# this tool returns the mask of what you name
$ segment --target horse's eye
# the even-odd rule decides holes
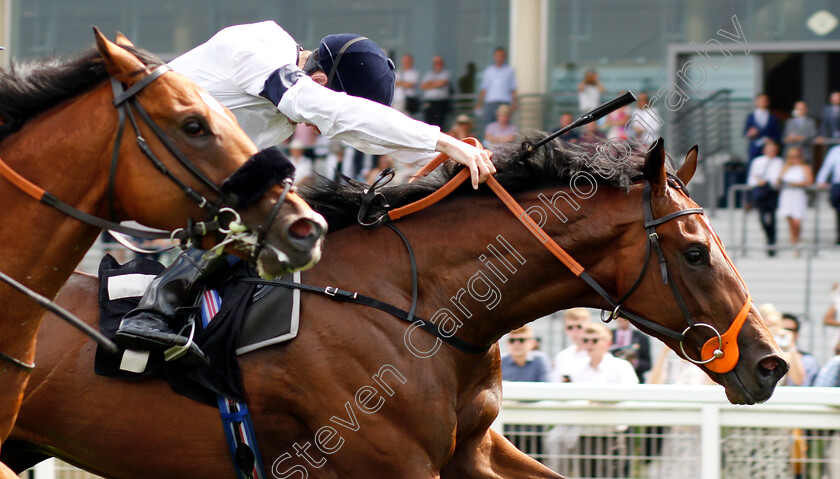
[[[685,252],[684,255],[688,263],[696,266],[704,264],[706,262],[706,258],[703,252],[698,248],[692,248]]]
[[[205,129],[201,122],[197,120],[193,119],[186,122],[182,127],[183,131],[190,136],[200,136],[205,134]]]

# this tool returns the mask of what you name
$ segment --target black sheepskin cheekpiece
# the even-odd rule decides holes
[[[241,209],[247,208],[257,201],[275,184],[282,183],[286,178],[294,180],[295,166],[278,147],[270,147],[262,150],[253,156],[241,167],[222,183],[222,192],[235,195],[236,199],[235,209]]]

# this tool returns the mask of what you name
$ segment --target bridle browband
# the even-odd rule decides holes
[[[752,306],[752,299],[743,281],[726,253],[720,240],[705,217],[703,208],[689,208],[670,213],[660,218],[654,218],[651,200],[651,184],[645,179],[642,201],[644,216],[644,228],[647,234],[647,244],[642,271],[629,289],[616,301],[584,268],[535,223],[525,211],[501,185],[495,177],[489,176],[486,183],[505,205],[542,244],[574,274],[584,281],[609,304],[613,311],[602,320],[609,322],[619,316],[624,316],[639,325],[679,342],[683,357],[716,373],[725,373],[731,371],[737,363],[739,355],[737,336]],[[747,296],[745,303],[726,332],[722,335],[712,324],[695,322],[670,272],[656,232],[657,227],[679,217],[694,214],[700,215],[728,263],[739,279],[741,285]],[[660,267],[663,284],[668,284],[688,326],[680,333],[627,310],[623,305],[638,287],[645,276],[652,255],[652,251]],[[390,222],[423,209],[439,201],[456,189],[470,176],[469,170],[465,168],[460,171],[442,187],[426,197],[407,205],[393,209],[372,221],[363,221],[366,211],[374,199],[382,194],[375,192],[374,186],[365,192],[358,220],[365,227],[373,227]],[[700,359],[694,359],[686,353],[684,345],[688,331],[701,328],[709,329],[715,334],[705,342],[700,350]],[[422,169],[415,178],[425,176],[448,158],[445,154],[441,154]],[[674,180],[674,186],[685,198],[689,198],[681,182]],[[481,144],[473,137],[463,141],[480,148]],[[412,270],[412,279],[416,281],[416,271]]]

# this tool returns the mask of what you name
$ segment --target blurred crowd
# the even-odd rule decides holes
[[[507,350],[501,360],[503,380],[510,381],[616,384],[672,384],[693,385],[714,384],[701,369],[667,347],[662,347],[659,354],[652,358],[650,339],[621,317],[611,329],[594,318],[588,308],[572,308],[562,312],[566,348],[551,358],[541,350],[541,342],[529,325],[510,332],[506,339]],[[699,439],[683,426],[643,428],[645,440],[633,442],[628,426],[547,426],[506,425],[505,434],[520,449],[541,458],[550,468],[580,478],[609,477],[628,477],[629,457],[633,456],[632,448],[642,448],[645,456],[661,456],[671,458],[692,458],[699,448]],[[754,461],[743,461],[735,450],[737,441],[723,444],[725,477],[759,477],[752,474],[753,469],[762,471],[760,477],[782,477],[803,478],[808,454],[808,442],[804,438],[817,433],[800,429],[769,429],[746,431],[758,453]],[[835,355],[822,366],[815,356],[799,348],[800,319],[796,315],[780,312],[773,304],[763,304],[758,309],[791,369],[779,384],[794,387],[840,387],[840,341],[836,347]],[[649,461],[644,478],[699,478],[699,470],[687,470],[679,460]],[[825,325],[840,326],[840,282],[832,288],[832,300],[825,317]],[[779,451],[790,451],[790,461],[761,461],[765,457],[771,457]],[[830,477],[838,477],[839,469],[830,471]],[[815,452],[826,455],[834,454],[827,450]],[[727,454],[740,459],[726,461]],[[730,436],[737,437],[739,431],[730,431]]]
[[[837,214],[835,243],[840,245],[840,143],[840,92],[832,92],[822,111],[822,115],[817,119],[809,115],[809,107],[805,101],[796,101],[789,119],[784,122],[771,111],[771,98],[763,92],[756,96],[754,109],[745,119],[743,133],[748,142],[747,182],[752,188],[746,200],[746,209],[756,209],[765,236],[768,256],[776,256],[776,218],[782,218],[788,223],[789,241],[794,256],[800,256],[802,223],[814,198],[812,186],[830,191],[830,202]]]
[[[416,68],[412,54],[402,55],[396,73],[395,89],[392,107],[413,118],[435,125],[457,139],[477,137],[486,148],[514,141],[518,132],[513,120],[519,108],[517,90],[516,71],[508,64],[506,48],[499,47],[494,50],[492,61],[478,76],[475,63],[470,62],[463,77],[455,79],[447,68],[443,56],[435,55],[429,68],[422,72]],[[364,154],[340,143],[330,142],[310,126],[299,124],[293,136],[281,146],[288,150],[297,167],[296,183],[310,185],[318,174],[333,180],[339,174],[371,184],[385,168],[395,168],[398,181],[410,176],[430,158],[400,153],[400,158]],[[631,137],[643,145],[652,142],[659,129],[661,122],[657,108],[648,105],[648,94],[641,92],[635,104],[617,110],[599,121],[571,131],[560,137],[565,141],[583,146],[594,145],[608,139],[626,140]],[[578,117],[601,104],[604,88],[595,69],[585,71],[578,88],[578,111],[563,111],[553,131],[565,127]],[[629,122],[634,117],[641,118],[640,122]]]

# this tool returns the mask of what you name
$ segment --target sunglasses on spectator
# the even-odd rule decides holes
[[[567,325],[566,328],[567,331],[571,331],[574,329],[582,329],[583,325],[579,324],[570,324],[572,325]]]
[[[515,338],[513,337],[508,339],[509,343],[513,344],[518,342],[520,343],[524,343],[533,338],[529,338],[517,337]]]
[[[583,338],[582,340],[584,344],[589,343],[596,344],[603,338]]]

